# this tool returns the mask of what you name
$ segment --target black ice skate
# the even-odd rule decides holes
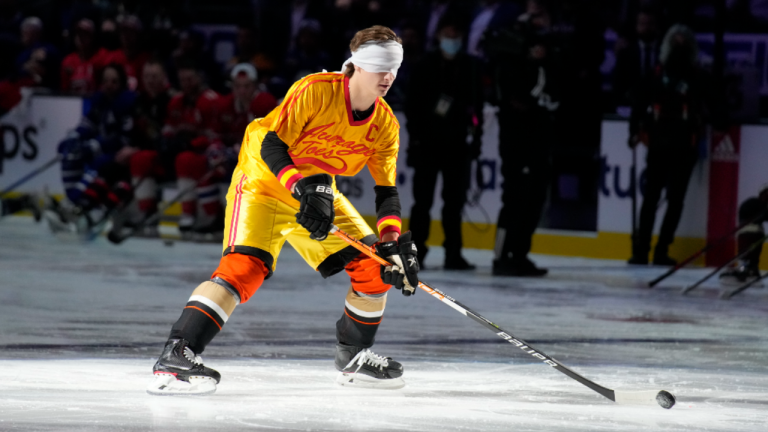
[[[753,281],[759,278],[760,274],[758,269],[750,266],[741,265],[721,273],[719,277],[722,284],[728,286],[740,286]],[[762,288],[762,284],[758,283],[752,286]]]
[[[160,357],[153,367],[155,379],[147,388],[148,393],[154,395],[199,395],[210,394],[216,392],[216,386],[220,381],[220,374],[216,371],[203,365],[202,358],[196,355],[188,346],[188,341],[181,339],[170,339],[166,344]]]
[[[351,386],[365,388],[398,389],[406,385],[402,378],[403,368],[399,362],[393,360],[389,357],[382,357],[367,349],[339,343],[336,347],[335,367],[340,373],[335,381],[339,384],[345,386]]]

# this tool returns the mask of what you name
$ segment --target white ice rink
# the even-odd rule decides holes
[[[705,274],[703,269],[686,270],[650,291],[643,283],[664,271],[658,268],[630,269],[622,262],[537,256],[536,262],[550,268],[550,276],[541,280],[490,277],[490,251],[467,251],[468,259],[481,265],[476,274],[423,270],[421,278],[583,375],[608,388],[630,390],[669,389],[679,400],[673,409],[619,406],[504,342],[483,327],[422,292],[410,299],[392,291],[374,351],[404,362],[407,386],[401,390],[379,391],[336,387],[332,358],[335,340],[335,322],[342,312],[348,280],[344,273],[324,281],[287,246],[279,260],[277,271],[248,304],[241,305],[202,357],[224,376],[216,394],[202,397],[153,397],[145,394],[153,363],[191,291],[215,269],[221,252],[219,245],[178,243],[170,248],[157,240],[131,239],[117,247],[102,239],[87,245],[60,242],[29,218],[0,219],[0,431],[238,431],[242,430],[403,431],[768,431],[768,289],[751,289],[729,301],[718,300],[717,280],[683,298],[678,289]],[[428,265],[442,262],[438,247],[427,257]]]

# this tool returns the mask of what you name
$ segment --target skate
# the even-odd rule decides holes
[[[362,388],[397,389],[404,387],[406,382],[402,379],[403,367],[399,362],[393,360],[389,357],[382,357],[367,349],[339,343],[336,347],[335,367],[340,372],[336,379],[338,385]]]
[[[719,275],[720,283],[726,286],[740,286],[758,279],[760,276],[758,269],[741,265],[724,272]],[[759,282],[752,286],[757,287],[762,287],[763,285]]]
[[[42,212],[42,216],[47,222],[52,233],[62,240],[81,241],[92,241],[100,235],[108,221],[109,216],[109,212],[99,208],[95,208],[86,210],[67,201],[59,202],[51,198],[48,202],[47,208]]]
[[[511,259],[499,259],[493,261],[492,274],[496,276],[533,277],[540,277],[544,276],[548,273],[548,269],[538,267],[531,261],[527,258],[513,258]]]
[[[154,395],[202,395],[211,394],[216,391],[216,386],[220,381],[220,374],[216,371],[203,365],[202,358],[196,355],[188,346],[188,341],[181,339],[169,339],[160,357],[153,367],[154,379],[147,388],[147,393]]]
[[[466,261],[460,254],[455,254],[457,255],[446,256],[443,269],[448,270],[455,270],[464,271],[475,270],[476,266]]]

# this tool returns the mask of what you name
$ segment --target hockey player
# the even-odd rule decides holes
[[[196,287],[178,320],[172,327],[169,339],[153,369],[156,379],[147,389],[150,394],[196,394],[213,392],[221,376],[218,372],[205,366],[199,356],[229,318],[237,305],[246,302],[276,269],[276,260],[285,241],[289,242],[308,264],[326,278],[346,269],[351,279],[343,313],[336,326],[337,339],[335,365],[342,372],[337,380],[340,384],[395,388],[404,386],[402,364],[388,357],[379,356],[369,350],[383,315],[388,290],[392,285],[406,295],[413,294],[418,283],[416,249],[409,232],[400,235],[400,204],[396,186],[396,161],[399,144],[399,124],[386,103],[381,99],[390,88],[402,60],[402,45],[395,33],[386,27],[375,26],[358,32],[350,42],[351,58],[343,65],[343,73],[320,73],[307,76],[292,85],[282,104],[264,118],[255,120],[247,128],[227,198],[226,223],[223,256],[211,279]],[[334,175],[353,176],[366,166],[376,182],[375,193],[380,241],[348,200],[337,191]],[[397,265],[383,267],[329,233],[332,223],[368,244],[376,244],[378,253]]]
[[[120,64],[110,64],[100,72],[100,90],[92,97],[90,107],[78,126],[59,145],[58,150],[62,157],[61,168],[64,187],[70,206],[55,206],[45,214],[53,231],[77,231],[90,230],[100,222],[105,221],[104,216],[131,196],[131,189],[128,165],[129,154],[134,151],[130,146],[130,135],[132,130],[136,95],[127,89],[127,75]]]
[[[763,223],[768,221],[768,184],[763,186],[758,196],[749,198],[742,203],[739,208],[739,224],[748,223],[737,233],[737,245],[739,254],[745,253],[757,243],[764,240],[765,234]],[[759,269],[758,267],[762,250],[762,244],[749,252],[738,262],[736,266],[720,274],[720,281],[726,285],[741,285],[760,277]]]

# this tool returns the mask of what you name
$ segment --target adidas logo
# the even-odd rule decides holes
[[[716,144],[712,153],[712,160],[716,161],[729,162],[739,162],[739,156],[735,149],[734,145],[729,135],[725,135],[721,141]]]

